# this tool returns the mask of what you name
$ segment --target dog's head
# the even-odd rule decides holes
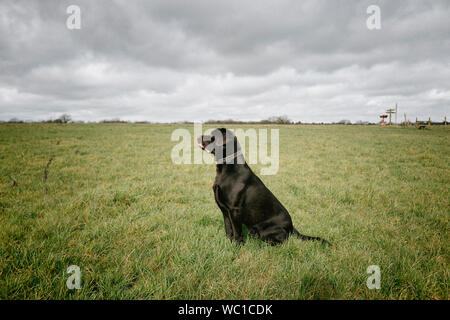
[[[224,128],[217,128],[212,131],[210,135],[202,135],[197,138],[198,143],[199,147],[208,152],[214,154],[216,162],[221,163],[240,163],[242,157],[241,153],[241,149],[238,141],[236,137],[231,130]],[[239,161],[232,161],[236,159]]]

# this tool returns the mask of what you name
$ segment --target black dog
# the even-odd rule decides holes
[[[238,140],[231,131],[223,128],[213,130],[210,136],[202,136],[198,137],[199,146],[206,151],[214,154],[216,162],[216,176],[213,188],[215,200],[223,214],[226,233],[229,238],[239,243],[243,243],[242,224],[246,226],[249,231],[249,235],[260,239],[273,245],[281,243],[292,234],[304,240],[315,240],[330,244],[325,240],[318,237],[313,237],[300,234],[294,227],[289,213],[272,193],[252,171],[245,161]]]

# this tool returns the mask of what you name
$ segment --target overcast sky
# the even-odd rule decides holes
[[[306,122],[337,121],[341,119],[375,121],[388,108],[398,103],[400,120],[405,112],[411,121],[416,117],[442,121],[445,115],[450,116],[450,1],[333,1],[261,1],[210,1],[78,1],[34,1],[0,0],[0,121],[15,117],[25,120],[53,119],[64,113],[70,113],[73,119],[94,121],[115,118],[134,121],[145,120],[160,122],[168,121],[222,119],[258,120],[277,115],[286,115],[293,120]],[[71,30],[66,27],[67,7],[73,3],[81,8],[81,30]],[[381,30],[369,30],[366,25],[368,5],[377,4],[381,10]]]

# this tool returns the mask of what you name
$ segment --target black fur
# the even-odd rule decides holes
[[[239,243],[243,243],[242,224],[246,226],[249,231],[249,235],[258,238],[271,244],[278,244],[286,240],[290,235],[294,235],[303,240],[316,240],[329,245],[329,242],[321,238],[302,235],[293,226],[291,217],[287,210],[256,175],[252,171],[245,161],[243,155],[239,153],[240,145],[233,133],[224,128],[214,130],[210,136],[198,136],[199,147],[215,155],[216,164],[216,176],[213,188],[215,200],[223,214],[226,233],[229,238]],[[224,158],[228,160],[224,163]]]

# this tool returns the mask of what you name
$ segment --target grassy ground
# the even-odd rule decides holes
[[[277,175],[260,177],[291,213],[294,223],[302,233],[324,237],[333,243],[332,248],[292,238],[281,246],[268,246],[255,239],[250,239],[240,248],[226,239],[221,213],[215,204],[211,188],[215,174],[214,165],[173,165],[169,154],[176,143],[169,140],[177,125],[84,124],[2,124],[0,130],[0,299],[11,299],[319,299],[449,299],[449,182],[450,128],[438,127],[423,131],[412,128],[383,128],[372,126],[280,126],[280,168]],[[82,290],[67,290],[65,269],[72,264],[82,268]],[[381,269],[381,290],[369,290],[366,286],[368,265],[379,265]],[[52,154],[54,158],[49,166],[47,181],[41,181],[45,167]],[[259,165],[253,165],[255,172],[259,174]]]

